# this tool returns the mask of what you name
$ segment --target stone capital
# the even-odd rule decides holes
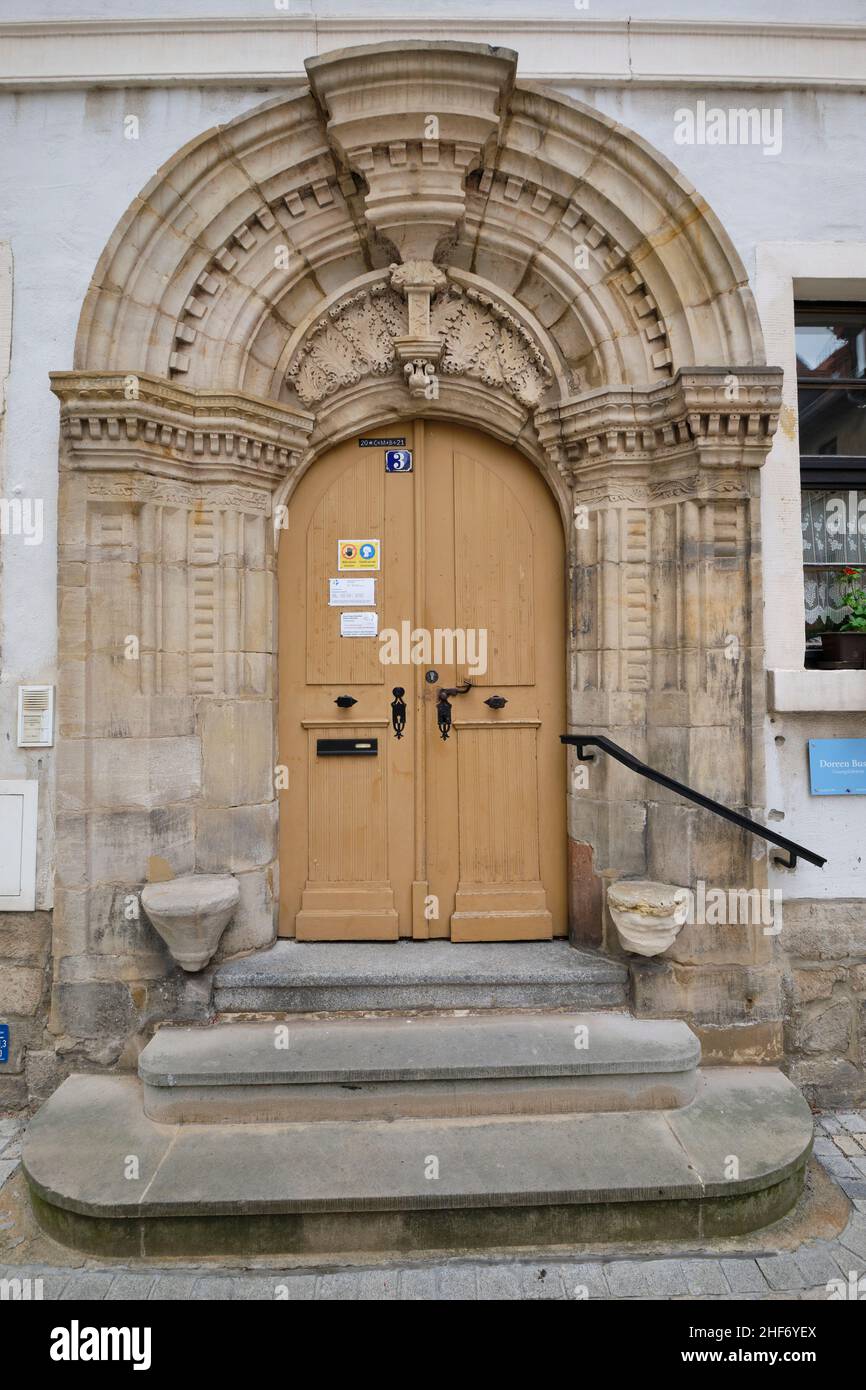
[[[188,389],[168,380],[141,373],[52,372],[52,389],[61,401],[61,432],[65,445],[64,464],[68,469],[99,472],[133,469],[137,472],[188,483],[239,483],[274,490],[299,461],[315,421],[309,413],[239,393]]]

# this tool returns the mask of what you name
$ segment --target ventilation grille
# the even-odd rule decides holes
[[[49,685],[19,687],[18,716],[18,747],[51,747],[54,741],[54,687]]]

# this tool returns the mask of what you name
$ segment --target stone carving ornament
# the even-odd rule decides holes
[[[448,283],[443,272],[431,263],[413,262],[391,268],[390,283],[380,282],[356,292],[333,306],[310,329],[288,368],[287,379],[308,408],[371,375],[387,376],[400,365],[400,342],[409,342],[429,324],[429,338],[418,340],[431,348],[430,357],[412,356],[405,375],[410,390],[430,377],[439,357],[438,370],[445,375],[470,377],[506,391],[529,409],[538,405],[553,376],[539,348],[517,319],[489,296]]]

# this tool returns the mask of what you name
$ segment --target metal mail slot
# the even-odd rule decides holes
[[[359,739],[337,738],[332,739],[322,738],[317,740],[317,756],[376,756],[378,752],[378,742],[377,738]]]

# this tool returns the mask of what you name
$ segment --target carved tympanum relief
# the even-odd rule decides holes
[[[309,328],[285,375],[307,408],[368,376],[396,374],[401,366],[411,392],[416,381],[430,378],[436,369],[448,376],[467,376],[508,392],[526,408],[537,407],[552,380],[551,370],[531,335],[505,307],[480,291],[449,282],[441,270],[431,263],[418,261],[391,267],[389,278],[352,293],[334,305]]]

